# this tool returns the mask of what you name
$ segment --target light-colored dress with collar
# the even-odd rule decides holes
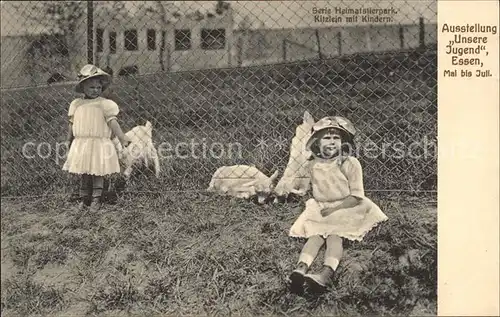
[[[107,123],[116,118],[119,112],[118,106],[114,101],[101,97],[93,99],[75,99],[70,105],[68,112],[69,120],[72,124],[74,139],[69,150],[66,162],[63,167],[64,170],[74,174],[89,174],[99,176],[103,176],[120,172],[120,166],[117,152],[114,144],[111,139],[112,132]]]
[[[365,196],[363,182],[362,168],[358,159],[351,156],[328,160],[317,158],[310,162],[310,177],[313,197],[306,202],[305,210],[301,213],[290,229],[289,236],[307,238],[317,235],[323,236],[336,235],[350,240],[361,241],[370,230],[388,218],[375,203]],[[321,214],[321,209],[338,206],[349,195],[355,196],[361,199],[360,203],[354,207],[337,210],[325,218]]]

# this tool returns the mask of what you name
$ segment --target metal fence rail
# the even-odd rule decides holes
[[[162,173],[159,180],[146,172],[134,175],[128,191],[205,190],[214,171],[222,165],[243,164],[254,165],[269,176],[277,169],[281,175],[288,161],[290,142],[306,110],[317,120],[326,115],[340,115],[351,119],[359,131],[357,142],[367,191],[436,191],[437,86],[436,81],[436,2],[403,1],[354,3],[341,1],[321,2],[214,2],[205,8],[194,2],[133,2],[110,1],[80,2],[28,2],[2,2],[2,67],[1,136],[2,196],[64,193],[73,190],[74,179],[61,170],[64,159],[63,149],[56,146],[66,138],[68,104],[79,95],[72,90],[78,69],[90,61],[114,75],[114,83],[105,94],[120,106],[119,122],[125,131],[149,120],[153,125],[153,140],[162,151]],[[337,9],[388,9],[392,7],[397,13],[367,15],[393,18],[389,23],[347,22],[356,14],[335,14]],[[342,22],[318,23],[315,16],[343,17]],[[318,7],[332,9],[334,13],[320,15],[311,13]]]

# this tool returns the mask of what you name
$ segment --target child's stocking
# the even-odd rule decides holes
[[[305,263],[309,267],[312,263],[316,257],[320,249],[323,245],[325,240],[320,236],[313,236],[308,239],[303,248],[298,260],[299,264],[301,262]]]
[[[83,174],[81,177],[80,184],[79,197],[80,195],[80,201],[86,204],[87,204],[88,197],[89,198],[92,186],[92,176],[87,174]]]
[[[92,195],[93,201],[98,199],[99,201],[101,198],[103,193],[104,181],[104,177],[102,176],[93,176],[93,188]]]
[[[343,252],[342,238],[336,235],[329,235],[326,240],[326,246],[327,244],[325,255],[324,265],[331,267],[334,271],[337,269],[340,260],[342,256]]]
[[[321,293],[325,291],[332,285],[334,273],[338,266],[343,250],[342,243],[342,239],[338,236],[334,235],[330,235],[326,240],[327,247],[325,254],[324,266],[320,272],[316,274],[308,274],[305,276],[305,280],[309,287],[313,292]]]
[[[320,249],[324,243],[324,239],[319,236],[311,236],[307,241],[303,248],[299,258],[297,267],[290,276],[291,286],[291,290],[293,293],[300,294],[303,292],[304,275],[306,274],[309,268],[316,257]]]

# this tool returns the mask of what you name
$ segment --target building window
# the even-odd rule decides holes
[[[191,31],[187,29],[183,29],[185,30],[175,30],[175,50],[189,50],[191,47]]]
[[[134,65],[130,66],[127,66],[121,69],[120,70],[118,74],[120,76],[131,76],[139,74],[139,71],[138,66]]]
[[[137,30],[126,30],[124,33],[124,38],[125,38],[124,42],[125,50],[130,51],[134,51],[138,50],[138,41]]]
[[[97,28],[96,31],[96,51],[99,52],[103,52],[104,42],[103,44],[104,36],[104,30],[99,28]]]
[[[148,29],[147,32],[147,44],[148,50],[156,50],[156,31],[153,29]]]
[[[112,54],[116,53],[116,45],[117,33],[115,32],[109,32],[109,37],[110,53]]]
[[[225,29],[202,29],[201,34],[201,48],[204,49],[209,50],[213,50],[224,49],[225,47]]]

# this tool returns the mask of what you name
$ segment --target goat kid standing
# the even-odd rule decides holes
[[[138,166],[143,165],[147,167],[154,165],[155,175],[158,179],[161,171],[158,153],[153,143],[152,136],[152,125],[150,121],[148,121],[143,125],[136,126],[125,134],[131,141],[127,147],[123,147],[117,138],[112,139],[117,149],[121,161],[124,166],[123,174],[126,180],[129,180],[134,168]]]

